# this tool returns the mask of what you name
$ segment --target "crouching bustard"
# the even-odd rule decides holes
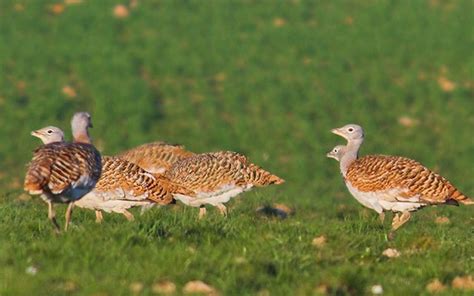
[[[338,145],[326,155],[340,162],[340,170],[349,191],[362,205],[379,213],[382,222],[384,217],[384,212],[391,211],[396,213],[392,222],[392,233],[400,227],[410,219],[410,212],[415,211],[425,206],[440,204],[474,204],[473,200],[464,195],[447,180],[441,176],[431,171],[415,160],[402,157],[381,155],[370,155],[359,158],[358,151],[364,140],[364,131],[359,125],[351,124],[332,130],[334,134],[341,136],[347,140],[347,146]]]
[[[55,213],[53,203],[68,203],[66,214],[65,229],[66,231],[70,222],[74,202],[78,200],[93,189],[101,174],[101,158],[100,154],[92,144],[87,133],[81,133],[82,130],[92,126],[89,113],[79,112],[74,115],[71,123],[75,141],[72,143],[61,141],[63,136],[62,132],[58,132],[53,126],[37,131],[31,133],[41,139],[46,137],[50,134],[57,133],[57,138],[53,138],[49,144],[42,145],[34,151],[33,157],[28,167],[24,183],[24,190],[33,195],[40,195],[43,200],[48,204],[48,216],[58,233],[60,229],[55,217]]]
[[[189,206],[200,207],[199,218],[202,218],[206,213],[205,205],[208,204],[217,207],[223,216],[227,214],[227,210],[224,204],[234,197],[245,191],[250,190],[253,186],[261,187],[273,184],[283,184],[284,180],[273,174],[248,161],[246,157],[235,152],[225,151],[197,154],[181,160],[173,164],[169,170],[165,171],[164,176],[173,183],[191,192],[188,193],[173,193],[174,198]]]

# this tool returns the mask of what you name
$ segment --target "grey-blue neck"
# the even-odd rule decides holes
[[[348,141],[345,151],[340,160],[340,169],[341,173],[345,178],[347,173],[348,169],[352,163],[354,161],[358,158],[358,154],[360,147],[362,144],[364,139],[362,138],[363,139],[352,140]]]
[[[91,144],[91,139],[88,132],[88,126],[89,124],[88,119],[80,117],[75,115],[72,120],[71,123],[72,132],[73,136],[73,141],[75,142]]]

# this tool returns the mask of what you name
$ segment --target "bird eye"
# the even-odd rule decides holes
[[[334,149],[333,152],[336,153],[338,152],[338,149]]]
[[[354,130],[353,128],[348,128],[348,130],[351,134]]]
[[[53,132],[51,129],[46,132],[49,134],[53,133]]]

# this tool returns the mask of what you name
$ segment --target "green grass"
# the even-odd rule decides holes
[[[443,295],[473,294],[449,287],[455,276],[474,275],[474,221],[471,207],[436,207],[420,210],[392,241],[385,240],[390,223],[380,226],[375,213],[362,208],[344,188],[336,162],[325,157],[325,153],[342,140],[327,130],[353,121],[362,125],[367,132],[362,154],[377,153],[401,155],[414,158],[447,177],[466,194],[474,196],[474,68],[473,1],[141,1],[126,20],[113,18],[114,1],[90,1],[68,6],[58,15],[51,12],[52,1],[5,1],[0,1],[0,245],[0,295],[128,295],[131,282],[143,283],[142,294],[151,294],[152,284],[163,279],[176,282],[178,295],[188,280],[203,280],[225,295],[253,295],[267,291],[272,295],[311,295],[319,285],[327,285],[332,295],[369,295],[371,285],[382,284],[386,295],[427,295],[425,286],[436,277],[448,286]],[[72,113],[87,109],[94,117],[93,139],[104,154],[112,154],[141,143],[158,140],[181,143],[194,151],[234,150],[245,153],[252,161],[288,180],[285,185],[252,191],[229,203],[230,215],[226,220],[213,210],[204,221],[197,221],[197,210],[179,205],[150,211],[129,224],[122,216],[107,215],[104,223],[96,226],[92,212],[76,209],[70,232],[57,236],[52,233],[43,203],[37,197],[26,201],[21,188],[25,166],[38,142],[28,132],[47,125],[57,125],[67,130]],[[257,206],[276,202],[295,208],[296,214],[282,221],[256,215]],[[403,253],[400,258],[388,259],[380,254],[389,246]],[[311,245],[313,237],[327,236],[327,244],[320,249]],[[417,124],[409,128],[398,123],[402,115],[416,120]],[[61,92],[67,84],[78,93],[72,99]],[[451,222],[445,226],[433,222],[437,216],[448,216]],[[454,90],[440,87],[444,78],[454,83]],[[39,269],[35,276],[24,272],[30,265]],[[64,207],[58,206],[58,215],[64,214]]]

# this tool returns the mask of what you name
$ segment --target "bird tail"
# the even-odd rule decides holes
[[[452,199],[462,204],[467,205],[472,205],[474,204],[474,200],[468,197],[459,191],[457,190],[451,195],[451,199]]]
[[[282,184],[286,181],[285,180],[265,170],[254,164],[249,164],[246,171],[246,177],[247,181],[255,185],[256,186],[265,186],[273,184]]]
[[[49,166],[41,161],[33,161],[29,166],[27,172],[25,176],[24,185],[24,190],[32,194],[41,194],[43,191],[48,181],[50,174]]]

